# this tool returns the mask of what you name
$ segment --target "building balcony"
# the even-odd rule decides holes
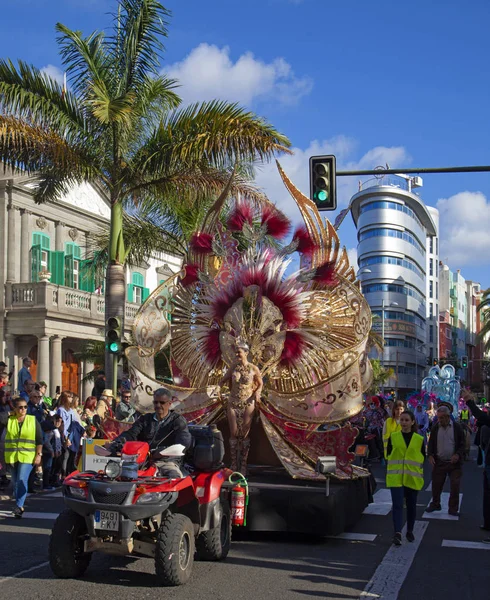
[[[21,311],[39,311],[49,316],[76,321],[82,319],[103,326],[105,319],[105,298],[101,295],[45,282],[33,282],[31,283],[22,283],[6,284],[5,288],[6,298],[6,310],[17,314]],[[126,303],[125,308],[125,323],[126,327],[132,323],[140,307],[140,304]]]

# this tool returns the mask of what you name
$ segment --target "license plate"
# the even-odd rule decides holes
[[[94,516],[94,525],[95,529],[98,529],[112,531],[118,531],[119,527],[119,513],[115,511],[103,510],[96,510]]]

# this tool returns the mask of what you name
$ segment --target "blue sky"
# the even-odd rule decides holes
[[[217,97],[239,101],[265,117],[291,138],[296,154],[280,161],[300,189],[308,190],[307,164],[310,154],[333,152],[338,156],[338,168],[352,167],[371,168],[387,162],[393,167],[489,164],[490,118],[490,80],[488,76],[490,1],[474,0],[463,4],[452,0],[396,2],[383,0],[271,0],[225,1],[169,0],[166,5],[173,13],[163,69],[182,80],[181,94],[185,101]],[[426,203],[441,208],[441,258],[447,258],[452,269],[461,268],[463,275],[490,288],[490,174],[426,175],[420,194]],[[0,24],[0,57],[22,58],[57,75],[61,66],[55,40],[54,24],[58,21],[87,33],[110,25],[107,13],[116,8],[114,0],[17,0],[2,9]],[[273,167],[263,167],[257,179],[275,201],[288,212],[292,206]],[[350,249],[356,246],[355,230],[349,217],[339,231],[343,243]],[[339,187],[339,204],[345,204],[357,187],[356,180],[341,180]]]

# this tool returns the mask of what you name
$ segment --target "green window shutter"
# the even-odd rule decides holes
[[[73,254],[74,258],[80,259],[81,257],[81,251],[80,246],[76,245],[78,244],[73,244]]]
[[[80,262],[80,281],[79,285],[81,290],[90,292],[94,292],[95,288],[94,273],[93,265],[91,260],[84,260]]]
[[[42,234],[33,232],[35,233],[32,234],[32,246],[41,246],[41,238]]]
[[[41,244],[37,244],[32,246],[31,251],[31,278],[32,282],[39,282],[39,272],[41,268]]]
[[[147,299],[150,294],[150,292],[149,288],[143,288],[142,293],[142,302],[143,302]]]
[[[50,237],[45,234],[40,234],[41,236],[41,242],[40,240],[42,250],[46,250],[49,251],[50,249]]]
[[[132,284],[140,287],[144,287],[144,278],[142,274],[137,272],[134,272],[132,275]]]
[[[68,287],[73,287],[73,278],[74,260],[72,255],[67,255],[69,256],[65,256],[65,272],[64,276],[65,280],[65,285]]]
[[[133,293],[134,285],[132,284],[128,284],[127,287],[127,301],[131,303],[133,303]]]
[[[50,253],[50,270],[52,274],[51,281],[58,285],[65,285],[65,256],[63,251],[55,251]]]

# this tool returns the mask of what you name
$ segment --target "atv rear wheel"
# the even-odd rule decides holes
[[[164,519],[158,531],[155,555],[155,567],[157,578],[162,586],[175,586],[184,584],[189,580],[192,570],[195,550],[194,529],[193,525],[189,518],[183,515],[170,513]]]
[[[84,518],[70,509],[66,509],[59,515],[54,523],[49,543],[49,558],[50,568],[57,577],[62,578],[76,578],[81,576],[87,569],[91,559],[92,554],[84,552],[84,538],[88,532]]]
[[[218,526],[202,533],[198,537],[196,541],[197,560],[210,561],[217,561],[225,559],[229,552],[231,541],[231,522],[230,507],[228,502],[221,500],[219,510],[220,510]]]

